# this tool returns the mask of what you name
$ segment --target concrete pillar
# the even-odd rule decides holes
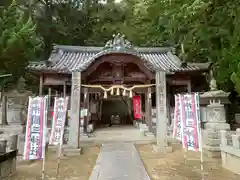
[[[157,71],[156,74],[156,113],[157,129],[156,131],[157,145],[155,148],[155,150],[163,152],[170,151],[170,148],[168,147],[167,136],[167,111],[166,92],[166,73],[163,71]]]
[[[79,124],[80,122],[80,111],[81,93],[81,72],[73,72],[72,74],[72,78],[71,97],[71,106],[69,126],[69,136],[68,145],[75,148],[79,148],[80,130]]]

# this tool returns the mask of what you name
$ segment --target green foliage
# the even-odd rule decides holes
[[[173,46],[177,47],[179,55],[183,60],[194,62],[204,62],[208,61],[213,63],[214,72],[219,88],[229,91],[233,89],[233,80],[231,82],[231,77],[234,72],[240,77],[239,66],[240,59],[239,55],[240,49],[239,43],[240,33],[240,1],[238,0],[229,1],[225,0],[220,1],[214,0],[187,0],[151,1],[146,2],[139,0],[135,0],[135,6],[137,6],[139,10],[135,7],[134,19],[128,20],[132,26],[131,34],[134,39],[134,41],[141,45],[156,45]],[[184,48],[184,55],[181,49],[181,44]],[[234,83],[236,87],[237,82]]]
[[[23,68],[27,63],[29,59],[34,59],[36,55],[41,58],[36,52],[39,46],[39,40],[36,34],[42,38],[45,46],[44,51],[43,58],[47,59],[52,49],[52,44],[80,45],[103,46],[106,41],[115,33],[124,33],[135,46],[173,46],[177,48],[177,53],[183,60],[191,62],[212,62],[215,76],[219,87],[227,91],[231,90],[235,87],[240,92],[239,84],[240,74],[239,69],[240,53],[239,39],[240,41],[240,0],[234,0],[230,1],[224,0],[147,0],[125,0],[120,3],[116,3],[112,0],[108,0],[106,4],[102,4],[95,0],[33,0],[29,1],[19,0],[18,1],[25,14],[16,11],[17,7],[12,5],[3,13],[2,17],[1,26],[4,26],[2,33],[0,47],[1,53],[4,52],[4,59],[2,54],[1,61],[4,62],[4,68],[0,68],[2,72],[21,74],[20,70],[13,68],[18,66]],[[3,0],[0,5],[6,5],[11,0]],[[9,63],[14,63],[17,65],[11,68]],[[33,20],[24,19],[30,15]]]
[[[30,18],[29,19],[25,19],[21,11],[19,11],[17,4],[14,0],[13,3],[4,10],[0,19],[0,60],[1,64],[0,69],[0,74],[12,74],[11,83],[16,83],[20,76],[26,76],[26,69],[25,69],[28,64],[29,60],[33,60],[36,59],[36,52],[40,49],[41,45],[41,41],[36,37],[35,32],[36,27]]]

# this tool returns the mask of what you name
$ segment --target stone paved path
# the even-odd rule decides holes
[[[112,144],[103,144],[100,151],[96,164],[93,170],[89,180],[150,180],[150,178],[147,173],[138,153],[133,143],[114,143]]]

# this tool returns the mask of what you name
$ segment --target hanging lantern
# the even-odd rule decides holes
[[[107,91],[104,91],[104,99],[107,99]]]
[[[125,90],[124,88],[123,93],[123,94],[121,95],[126,96],[126,88]]]
[[[114,89],[112,87],[111,92],[110,94],[113,95],[114,93]]]
[[[120,95],[120,91],[118,87],[117,90],[116,95],[119,96]]]
[[[132,90],[130,90],[129,97],[132,98],[133,96]]]

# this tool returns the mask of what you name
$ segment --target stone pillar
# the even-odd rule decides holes
[[[226,116],[225,109],[223,104],[220,104],[220,102],[210,101],[210,103],[207,107],[207,123],[205,123],[205,129],[203,132],[203,152],[207,154],[210,157],[221,157],[221,153],[220,144],[221,144],[220,139],[220,131],[225,130],[230,130],[230,126],[227,122],[226,124]]]
[[[81,93],[81,72],[73,72],[72,74],[72,78],[71,97],[71,106],[69,126],[69,136],[68,145],[75,148],[79,148],[80,130],[79,124],[80,120],[80,111]]]
[[[2,105],[1,109],[2,113],[1,111],[1,117],[2,115],[1,120],[2,120],[1,124],[4,125],[8,125],[7,116],[7,96],[3,95],[1,99],[2,100],[1,103],[1,107]]]
[[[170,151],[170,148],[168,147],[167,136],[167,123],[168,125],[167,118],[167,113],[166,90],[166,73],[163,71],[159,71],[157,72],[156,73],[156,114],[157,126],[156,135],[157,141],[157,145],[154,149],[157,151],[163,152]]]
[[[0,154],[2,154],[6,153],[7,144],[7,140],[3,139],[0,139]]]
[[[10,143],[10,150],[17,150],[18,146],[17,148],[18,144],[18,135],[14,134],[15,135],[11,135],[9,139]]]

